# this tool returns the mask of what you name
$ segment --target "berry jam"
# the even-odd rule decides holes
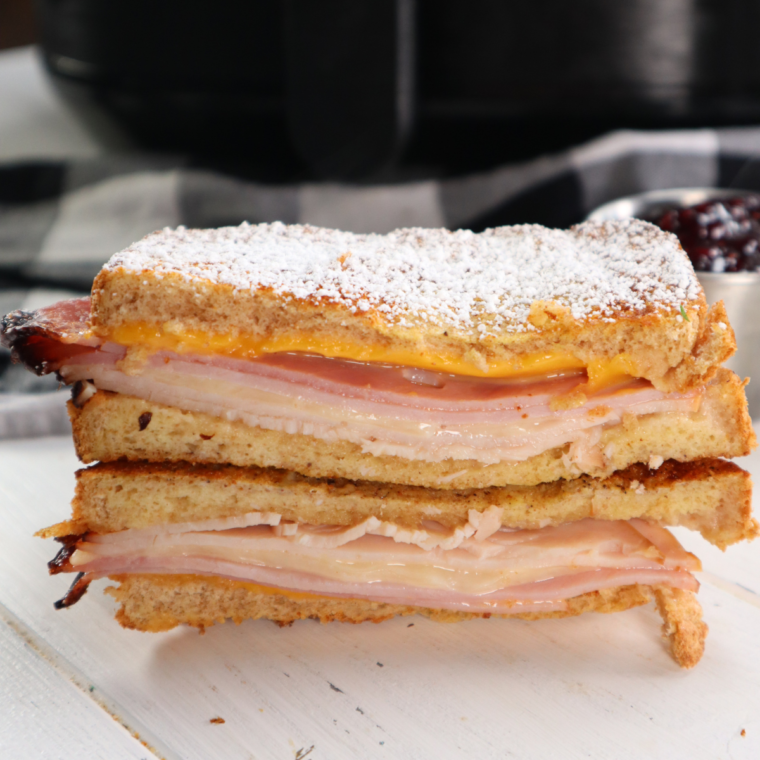
[[[717,273],[747,271],[752,272],[760,270],[760,195],[749,195],[744,197],[707,201],[687,208],[671,207],[664,209],[660,206],[656,215],[643,217],[662,228],[677,235],[682,246],[689,256],[696,271]]]

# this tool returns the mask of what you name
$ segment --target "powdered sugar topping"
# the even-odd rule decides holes
[[[112,257],[106,268],[142,272],[151,269],[158,277],[169,273],[244,289],[271,288],[275,293],[300,299],[323,299],[344,305],[354,313],[377,310],[390,321],[401,324],[420,321],[453,328],[477,330],[481,336],[504,330],[518,332],[533,329],[527,319],[533,301],[555,301],[570,309],[576,319],[596,318],[609,319],[618,311],[674,310],[699,296],[699,283],[676,237],[638,219],[583,224],[564,232],[532,225],[497,228],[480,233],[434,229],[400,229],[386,235],[363,235],[314,227],[276,223],[203,230],[181,228],[156,232]]]

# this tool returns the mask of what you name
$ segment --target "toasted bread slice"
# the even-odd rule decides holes
[[[569,600],[567,610],[559,612],[525,613],[512,615],[492,615],[488,613],[465,613],[372,602],[355,599],[334,599],[305,594],[291,594],[253,584],[218,578],[187,575],[136,575],[114,576],[118,586],[106,589],[121,605],[116,617],[123,627],[145,631],[165,631],[184,623],[202,629],[230,619],[237,623],[247,619],[270,619],[284,626],[305,618],[315,618],[324,623],[335,621],[358,623],[367,621],[381,622],[397,615],[420,614],[437,621],[452,622],[479,617],[513,617],[529,619],[568,617],[588,612],[610,613],[623,611],[656,600],[664,622],[663,630],[669,641],[673,658],[684,668],[694,667],[702,656],[708,627],[702,622],[700,605],[691,592],[637,585],[620,587],[584,594]]]
[[[471,460],[448,460],[433,463],[363,453],[359,445],[344,441],[326,442],[310,436],[262,429],[200,413],[189,412],[127,396],[99,391],[80,408],[69,406],[78,456],[86,463],[117,460],[180,461],[272,467],[296,471],[308,476],[407,484],[443,489],[481,488],[506,485],[530,485],[577,477],[584,473],[567,455],[568,446],[550,450],[521,462],[505,462],[486,466]],[[756,443],[741,382],[728,370],[722,370],[707,388],[700,412],[691,414],[656,414],[625,418],[623,423],[603,429],[600,447],[605,454],[605,465],[588,469],[594,477],[605,477],[634,463],[649,463],[654,458],[690,461],[694,459],[745,456]]]
[[[700,531],[705,538],[721,547],[756,536],[759,528],[751,516],[751,482],[748,474],[735,465],[721,460],[704,460],[687,464],[667,461],[656,471],[637,464],[602,481],[585,475],[577,479],[529,487],[519,486],[457,491],[340,480],[319,480],[280,470],[207,465],[128,463],[99,464],[78,472],[72,520],[43,532],[47,536],[90,532],[109,533],[127,529],[219,519],[254,512],[280,513],[285,520],[316,525],[353,525],[372,517],[413,529],[430,519],[453,529],[466,524],[470,510],[482,512],[494,506],[501,509],[503,527],[533,529],[589,518],[619,520],[642,518],[670,526],[681,525]]]
[[[410,229],[379,236],[279,224],[205,230],[165,230],[151,235],[111,258],[93,285],[92,328],[98,336],[136,347],[226,354],[249,358],[262,352],[297,350],[364,361],[373,360],[489,377],[585,367],[593,381],[618,373],[647,378],[661,391],[681,390],[705,384],[736,347],[721,303],[708,312],[704,296],[688,260],[675,237],[641,220],[583,224],[568,231],[546,229],[532,224],[482,232]]]

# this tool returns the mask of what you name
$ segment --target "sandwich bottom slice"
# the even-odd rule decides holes
[[[438,491],[420,487],[309,478],[291,472],[224,465],[156,464],[120,462],[99,464],[78,472],[72,519],[42,531],[65,545],[50,564],[51,572],[77,572],[76,580],[58,607],[75,603],[94,579],[108,576],[120,584],[108,591],[122,604],[116,618],[126,627],[159,632],[183,623],[202,628],[227,619],[267,618],[284,625],[302,618],[364,622],[417,613],[442,621],[494,616],[532,619],[624,610],[656,600],[676,661],[689,668],[701,658],[706,630],[695,595],[699,560],[682,548],[664,525],[687,525],[721,547],[755,535],[759,528],[750,515],[750,482],[746,471],[719,459],[687,464],[667,461],[656,471],[638,464],[603,481],[588,477],[537,486],[513,486],[463,491]]]
[[[655,601],[663,620],[662,632],[668,642],[672,656],[681,667],[693,668],[701,658],[708,629],[702,618],[702,610],[693,592],[665,586],[627,585],[586,593],[569,599],[564,610],[518,613],[464,613],[426,607],[375,602],[359,599],[341,599],[279,591],[273,588],[219,577],[204,577],[196,575],[159,575],[133,574],[110,576],[120,584],[106,589],[121,605],[116,617],[123,627],[146,631],[164,631],[183,623],[202,629],[229,619],[239,623],[247,619],[270,619],[285,627],[299,619],[313,618],[324,622],[381,622],[396,616],[420,614],[438,622],[453,622],[478,617],[515,617],[530,620],[573,616],[588,612],[610,613],[623,611]]]
[[[637,465],[602,481],[587,477],[532,487],[518,486],[462,491],[438,491],[419,487],[308,478],[290,472],[219,465],[103,463],[78,472],[72,519],[41,532],[65,545],[50,564],[51,572],[77,572],[76,580],[58,607],[74,604],[93,580],[108,576],[120,584],[109,592],[122,604],[116,618],[126,627],[149,631],[167,630],[183,622],[201,628],[229,619],[267,618],[284,625],[303,618],[364,622],[417,613],[442,621],[494,616],[532,619],[618,611],[656,600],[675,659],[688,668],[701,658],[706,630],[696,598],[698,560],[680,546],[664,525],[688,525],[720,547],[755,535],[759,528],[749,514],[750,486],[748,474],[729,462],[709,460],[689,464],[666,462],[656,472]]]

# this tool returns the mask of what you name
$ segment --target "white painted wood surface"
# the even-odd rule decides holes
[[[213,627],[204,636],[187,629],[152,635],[122,630],[112,619],[114,605],[97,583],[76,607],[56,613],[51,603],[62,595],[71,578],[46,576],[46,564],[56,547],[32,536],[34,530],[67,517],[77,463],[69,440],[54,438],[0,443],[0,758],[226,758],[338,760],[345,758],[574,758],[731,759],[760,757],[760,545],[735,547],[724,555],[684,530],[678,536],[705,559],[701,598],[711,630],[705,657],[695,671],[683,672],[669,659],[659,638],[659,617],[648,607],[616,615],[530,623],[495,620],[442,625],[415,618],[355,626],[304,621],[284,630],[264,621]],[[743,463],[760,475],[760,457],[754,455]],[[154,754],[130,734],[138,734]]]
[[[121,725],[115,721],[87,694],[89,688],[84,681],[77,685],[74,676],[51,648],[41,641],[5,609],[0,609],[0,741],[0,758],[44,757],[48,759],[59,758],[69,760],[74,757],[105,758],[116,760],[155,757]]]

